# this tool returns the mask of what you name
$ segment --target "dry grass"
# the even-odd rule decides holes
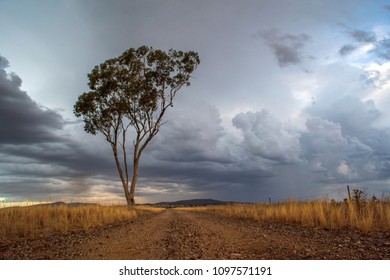
[[[110,206],[88,205],[73,207],[65,205],[59,206],[39,206],[15,207],[0,209],[0,238],[12,239],[19,238],[33,238],[45,234],[50,234],[59,232],[64,233],[80,229],[88,229],[93,227],[105,225],[136,218],[137,214],[135,210],[130,210],[125,206]]]
[[[173,208],[174,210],[179,211],[191,211],[200,212],[205,211],[214,210],[215,207],[220,207],[218,206],[196,206],[192,207],[177,207]]]
[[[138,205],[135,207],[136,211],[146,211],[156,213],[164,212],[166,209],[164,208],[151,206],[145,205]]]
[[[377,200],[366,200],[343,202],[338,203],[321,200],[304,202],[290,201],[270,205],[268,204],[237,204],[222,206],[218,206],[202,207],[197,210],[202,211],[214,211],[223,215],[243,217],[254,219],[260,221],[278,221],[288,223],[298,223],[302,225],[307,226],[326,228],[336,228],[349,227],[356,228],[365,232],[380,230],[381,231],[390,231],[390,201],[386,200],[379,201]],[[196,211],[194,207],[186,210]]]

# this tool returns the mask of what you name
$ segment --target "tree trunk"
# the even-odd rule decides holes
[[[125,195],[128,207],[131,208],[135,205],[134,196],[134,192],[131,194],[128,189],[128,179],[127,164],[125,164],[126,174],[126,179],[124,176],[121,164],[118,157],[116,144],[113,144],[112,148],[113,148],[114,155],[117,168],[121,180]]]
[[[126,197],[127,201],[127,205],[129,209],[133,209],[133,208],[135,205],[134,193],[130,194],[132,193],[128,193]]]
[[[130,188],[130,192],[128,193],[127,200],[128,207],[130,208],[135,206],[135,200],[134,195],[135,197],[135,189],[137,182],[138,174],[139,158],[135,158],[133,164],[133,175]]]

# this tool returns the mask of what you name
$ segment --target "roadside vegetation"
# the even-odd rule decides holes
[[[143,206],[138,206],[133,210],[129,210],[127,206],[110,206],[92,205],[70,206],[65,204],[58,206],[46,206],[42,205],[36,206],[16,207],[12,207],[0,209],[0,239],[8,239],[31,238],[58,233],[68,233],[77,230],[86,230],[95,227],[118,223],[123,221],[135,219],[138,213],[145,211],[162,211],[162,209]]]
[[[157,213],[163,212],[167,209],[164,208],[151,206],[149,205],[137,205],[135,208],[137,212],[142,212],[142,211],[146,212],[150,212]]]
[[[352,198],[346,199],[342,202],[337,202],[333,200],[296,201],[292,200],[278,203],[258,204],[234,204],[222,206],[197,207],[189,208],[181,208],[178,210],[206,211],[210,211],[227,216],[248,218],[260,221],[276,221],[286,223],[295,223],[311,227],[327,228],[332,229],[349,227],[358,229],[364,232],[381,231],[390,231],[390,198],[377,199],[375,196],[369,199],[365,198],[362,191],[355,190]]]

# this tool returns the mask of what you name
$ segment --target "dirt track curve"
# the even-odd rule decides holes
[[[145,213],[133,221],[129,221],[101,228],[85,231],[81,231],[66,235],[58,235],[29,240],[14,242],[0,242],[0,259],[110,259],[114,260],[123,259],[205,259],[209,260],[222,259],[390,259],[390,233],[380,233],[364,234],[358,231],[349,229],[331,230],[308,228],[296,225],[269,222],[265,223],[244,219],[224,217],[212,213],[168,210],[161,213]]]

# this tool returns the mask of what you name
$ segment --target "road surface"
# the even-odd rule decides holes
[[[197,259],[212,260],[243,259],[247,260],[256,259],[390,259],[390,233],[381,232],[368,234],[364,234],[356,230],[346,229],[331,230],[303,227],[298,225],[269,222],[259,222],[247,219],[227,217],[222,216],[216,213],[183,211],[171,209],[160,213],[142,213],[135,220],[85,231],[80,231],[65,235],[43,236],[37,239],[12,242],[0,242],[0,259],[73,259],[148,260],[188,260]]]

